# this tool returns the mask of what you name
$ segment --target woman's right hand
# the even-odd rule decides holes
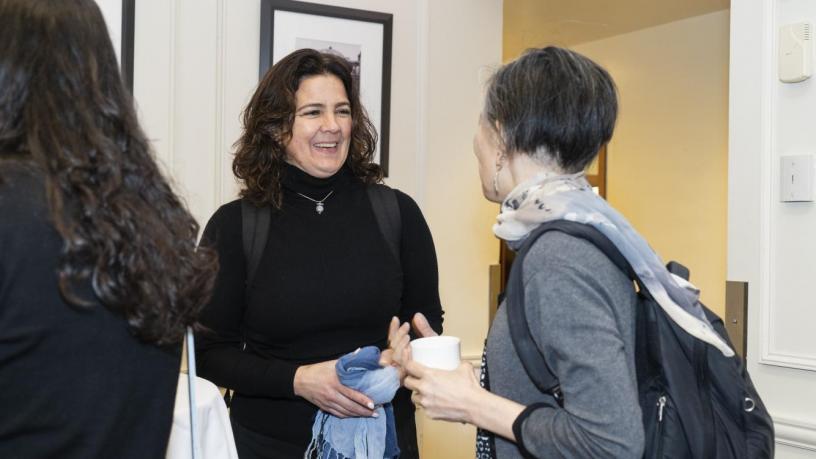
[[[333,360],[315,364],[300,366],[296,371],[294,379],[294,389],[295,395],[302,397],[322,410],[339,418],[354,417],[376,417],[372,400],[360,392],[354,390],[342,385],[339,381],[335,367],[337,361]]]

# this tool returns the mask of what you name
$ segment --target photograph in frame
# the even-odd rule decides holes
[[[135,29],[135,0],[122,0],[121,41],[121,50],[120,65],[123,79],[129,91],[133,94],[134,76],[134,51]]]
[[[122,80],[129,91],[133,93],[134,55],[135,21],[135,0],[96,0],[108,28],[110,38],[116,52],[119,63]]]
[[[298,49],[310,48],[342,56],[350,64],[354,78],[359,85],[361,101],[378,133],[378,141],[374,159],[388,177],[388,162],[390,123],[390,92],[392,32],[393,14],[285,0],[262,0],[259,79],[281,58]]]

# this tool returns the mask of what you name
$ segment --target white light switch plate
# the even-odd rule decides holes
[[[813,182],[814,174],[813,155],[790,155],[781,157],[780,198],[781,202],[792,202],[813,201]]]

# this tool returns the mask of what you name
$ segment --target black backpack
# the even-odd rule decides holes
[[[740,357],[724,357],[721,352],[689,334],[677,325],[654,300],[627,261],[610,240],[591,226],[562,220],[544,223],[529,236],[516,256],[508,283],[506,305],[510,330],[514,346],[527,373],[538,389],[553,396],[563,408],[564,402],[557,378],[552,373],[533,339],[525,314],[522,272],[523,260],[533,244],[544,232],[557,231],[591,242],[638,285],[635,355],[640,406],[642,410],[645,439],[644,458],[771,458],[774,453],[774,431],[772,421],[750,378]],[[705,315],[720,336],[731,345],[721,319],[704,306]],[[688,279],[688,269],[672,261],[667,267],[672,273]]]

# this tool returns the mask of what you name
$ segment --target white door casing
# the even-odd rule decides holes
[[[816,231],[816,203],[783,203],[779,201],[779,159],[781,155],[816,153],[816,88],[811,80],[796,84],[782,84],[777,77],[777,51],[778,27],[785,23],[816,20],[816,4],[803,0],[766,0],[762,1],[734,1],[731,5],[731,35],[729,143],[728,280],[748,282],[748,368],[760,393],[774,419],[777,437],[777,457],[816,457],[816,307],[814,259],[816,255]]]

